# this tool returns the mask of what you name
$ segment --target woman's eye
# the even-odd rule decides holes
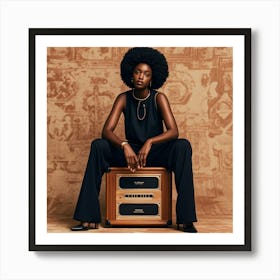
[[[141,75],[143,73],[144,76],[148,78],[151,77],[151,73],[147,72],[146,74],[146,72],[142,72],[138,70],[135,70],[134,73],[136,75]]]

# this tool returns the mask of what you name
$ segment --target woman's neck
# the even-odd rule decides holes
[[[149,94],[150,90],[147,88],[143,89],[134,89],[133,92],[134,90],[134,95],[138,98],[142,98],[140,99],[146,98]]]

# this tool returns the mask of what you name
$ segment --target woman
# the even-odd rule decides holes
[[[108,168],[114,166],[126,166],[133,172],[140,167],[161,166],[173,171],[175,176],[176,189],[178,194],[176,206],[176,218],[177,228],[187,232],[198,232],[193,224],[196,220],[192,166],[192,151],[190,143],[185,139],[178,139],[178,128],[167,98],[164,94],[155,90],[162,86],[168,77],[168,66],[165,57],[156,49],[145,47],[137,47],[131,49],[125,54],[121,63],[121,77],[123,81],[131,90],[118,95],[114,103],[111,111],[104,125],[102,133],[102,139],[97,139],[92,142],[89,158],[74,216],[74,219],[79,220],[80,224],[71,228],[74,232],[96,228],[101,221],[100,207],[98,199],[102,177]],[[126,140],[119,138],[114,132],[122,112],[124,115]],[[163,129],[163,122],[166,129]]]

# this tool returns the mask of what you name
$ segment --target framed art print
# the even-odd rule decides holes
[[[29,32],[29,208],[29,250],[34,251],[236,251],[251,251],[251,32],[250,28],[214,29],[65,29],[31,28]],[[168,191],[170,200],[153,200],[157,194],[151,190],[147,193],[138,188],[136,192],[119,193],[106,186],[113,180],[113,189],[124,174],[114,179],[103,174],[99,196],[102,220],[97,230],[71,231],[71,227],[77,223],[73,217],[87,163],[90,147],[93,140],[101,137],[102,128],[117,96],[129,89],[121,79],[120,64],[125,53],[132,47],[150,47],[158,50],[167,58],[169,74],[167,80],[158,90],[166,95],[178,126],[179,137],[188,139],[192,147],[192,160],[195,206],[198,221],[194,223],[198,233],[186,233],[176,228],[176,179],[172,171],[167,177],[155,169],[151,175],[146,175],[148,181],[154,176],[159,179],[163,197]],[[171,218],[163,225],[140,224],[134,223],[145,215],[151,220],[165,220],[167,207]],[[113,205],[112,216],[117,222],[123,210],[130,223],[124,225],[108,223],[108,213]],[[124,120],[122,115],[114,132],[121,138],[125,140]],[[131,214],[129,208],[121,209],[122,203],[126,205],[138,204]],[[123,201],[111,197],[120,195],[124,195]],[[126,172],[128,183],[133,173]],[[137,176],[138,186],[143,183]],[[155,210],[151,205],[157,204]]]

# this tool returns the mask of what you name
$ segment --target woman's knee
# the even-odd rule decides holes
[[[91,150],[95,150],[96,149],[102,151],[100,150],[108,149],[109,145],[108,141],[106,139],[98,138],[96,139],[94,139],[91,144]]]
[[[177,149],[182,152],[187,152],[192,153],[192,148],[191,144],[188,140],[184,138],[179,138],[181,139],[177,139],[175,143]]]

